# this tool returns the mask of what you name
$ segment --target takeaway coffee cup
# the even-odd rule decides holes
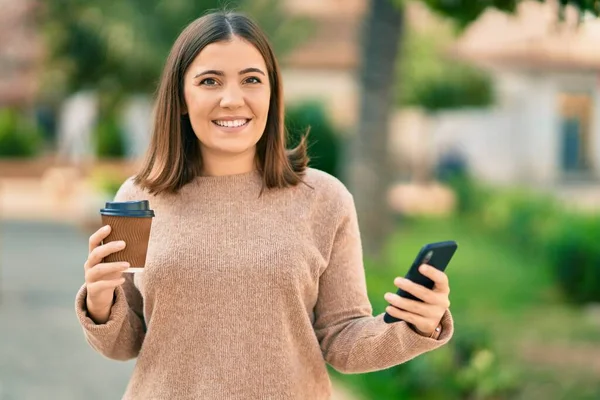
[[[105,207],[100,210],[103,225],[110,225],[112,229],[109,235],[105,238],[104,243],[122,240],[127,244],[124,250],[111,254],[104,258],[104,262],[129,262],[130,266],[125,272],[137,272],[142,271],[145,265],[147,251],[154,211],[149,208],[149,203],[146,199],[141,201],[113,202],[106,202]]]

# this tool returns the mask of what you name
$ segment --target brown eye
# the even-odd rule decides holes
[[[248,77],[245,82],[247,83],[254,84],[261,83],[261,80],[259,78],[255,77]]]
[[[199,82],[199,85],[211,86],[215,86],[217,83],[215,79],[211,78],[205,78]]]

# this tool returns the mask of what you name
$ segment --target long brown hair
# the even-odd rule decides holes
[[[255,46],[265,60],[271,87],[270,102],[265,131],[257,144],[256,155],[256,164],[263,177],[263,186],[267,188],[279,188],[297,185],[301,182],[308,163],[306,136],[302,137],[298,147],[286,150],[286,131],[284,121],[284,104],[280,70],[272,48],[265,34],[251,18],[239,13],[222,11],[207,14],[190,23],[182,32],[175,42],[166,61],[157,93],[154,114],[153,132],[147,154],[139,173],[134,178],[134,182],[154,195],[163,192],[174,193],[202,173],[202,161],[199,144],[188,117],[183,115],[184,106],[183,87],[184,74],[197,55],[209,44],[217,42],[231,40],[233,36],[238,36]]]

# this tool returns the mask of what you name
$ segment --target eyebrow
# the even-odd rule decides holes
[[[204,75],[212,75],[223,76],[225,75],[223,71],[213,70],[207,70],[194,75],[193,79],[197,78]],[[239,75],[242,75],[253,72],[258,73],[264,76],[266,76],[266,74],[261,70],[257,68],[251,67],[252,68],[247,68],[239,72]]]

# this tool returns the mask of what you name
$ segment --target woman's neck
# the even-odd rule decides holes
[[[228,155],[224,155],[208,154],[208,152],[202,152],[202,176],[216,176],[237,175],[250,172],[256,169],[255,153],[255,149],[250,149],[242,154]]]

